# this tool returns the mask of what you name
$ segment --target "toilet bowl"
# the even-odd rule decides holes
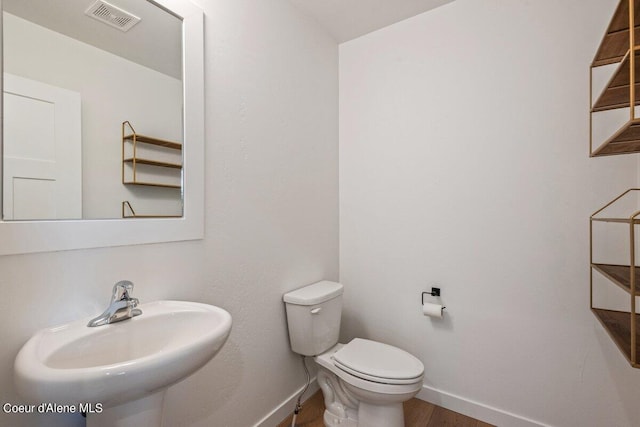
[[[404,420],[402,404],[416,395],[421,388],[424,371],[422,363],[412,355],[395,347],[374,341],[357,338],[346,344],[338,344],[326,352],[313,358],[319,367],[318,382],[323,394],[325,402],[324,424],[328,427],[353,427],[357,426],[378,427],[404,427]]]
[[[319,368],[317,379],[323,394],[325,403],[324,423],[326,427],[404,427],[403,403],[416,395],[422,386],[424,367],[420,360],[405,351],[393,346],[366,339],[356,338],[346,344],[338,343],[342,305],[343,286],[337,282],[323,281],[293,291],[284,295],[291,348],[295,353],[313,357]]]

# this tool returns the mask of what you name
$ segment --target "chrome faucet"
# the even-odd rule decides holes
[[[113,287],[111,301],[109,307],[100,315],[89,321],[87,327],[94,327],[112,323],[128,319],[143,313],[137,306],[140,301],[136,298],[132,298],[130,294],[134,286],[132,282],[124,280],[116,283]]]

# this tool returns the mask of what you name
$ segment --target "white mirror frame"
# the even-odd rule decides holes
[[[152,0],[156,4],[183,19],[183,79],[184,101],[183,121],[184,129],[183,172],[183,218],[131,219],[32,221],[0,221],[0,255],[17,254],[154,243],[202,239],[204,235],[204,52],[203,11],[187,0]],[[0,58],[2,54],[2,43],[0,30]],[[0,179],[2,176],[2,164],[0,160]]]

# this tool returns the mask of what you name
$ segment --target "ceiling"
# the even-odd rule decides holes
[[[435,8],[444,4],[452,2],[454,0],[288,0],[312,16],[340,43],[347,41]]]
[[[164,10],[147,1],[135,0],[106,0],[111,4],[141,18],[140,22],[126,32],[119,30],[87,16],[84,13],[96,0],[62,0],[54,1],[32,0],[2,0],[3,10],[44,27],[94,46],[170,76],[181,79],[182,71],[182,21]]]
[[[132,0],[106,0],[112,4],[142,18],[141,22],[125,33],[86,16],[84,12],[95,0],[67,0],[61,1],[25,0],[2,0],[3,9],[12,14],[63,34],[179,79],[181,78],[181,20],[154,5],[150,1]],[[422,13],[454,0],[288,0],[311,16],[332,35],[337,42],[341,43]]]

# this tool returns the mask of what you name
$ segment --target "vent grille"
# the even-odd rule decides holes
[[[90,6],[85,12],[85,14],[99,21],[125,32],[129,30],[141,20],[140,18],[102,0],[98,0]]]

